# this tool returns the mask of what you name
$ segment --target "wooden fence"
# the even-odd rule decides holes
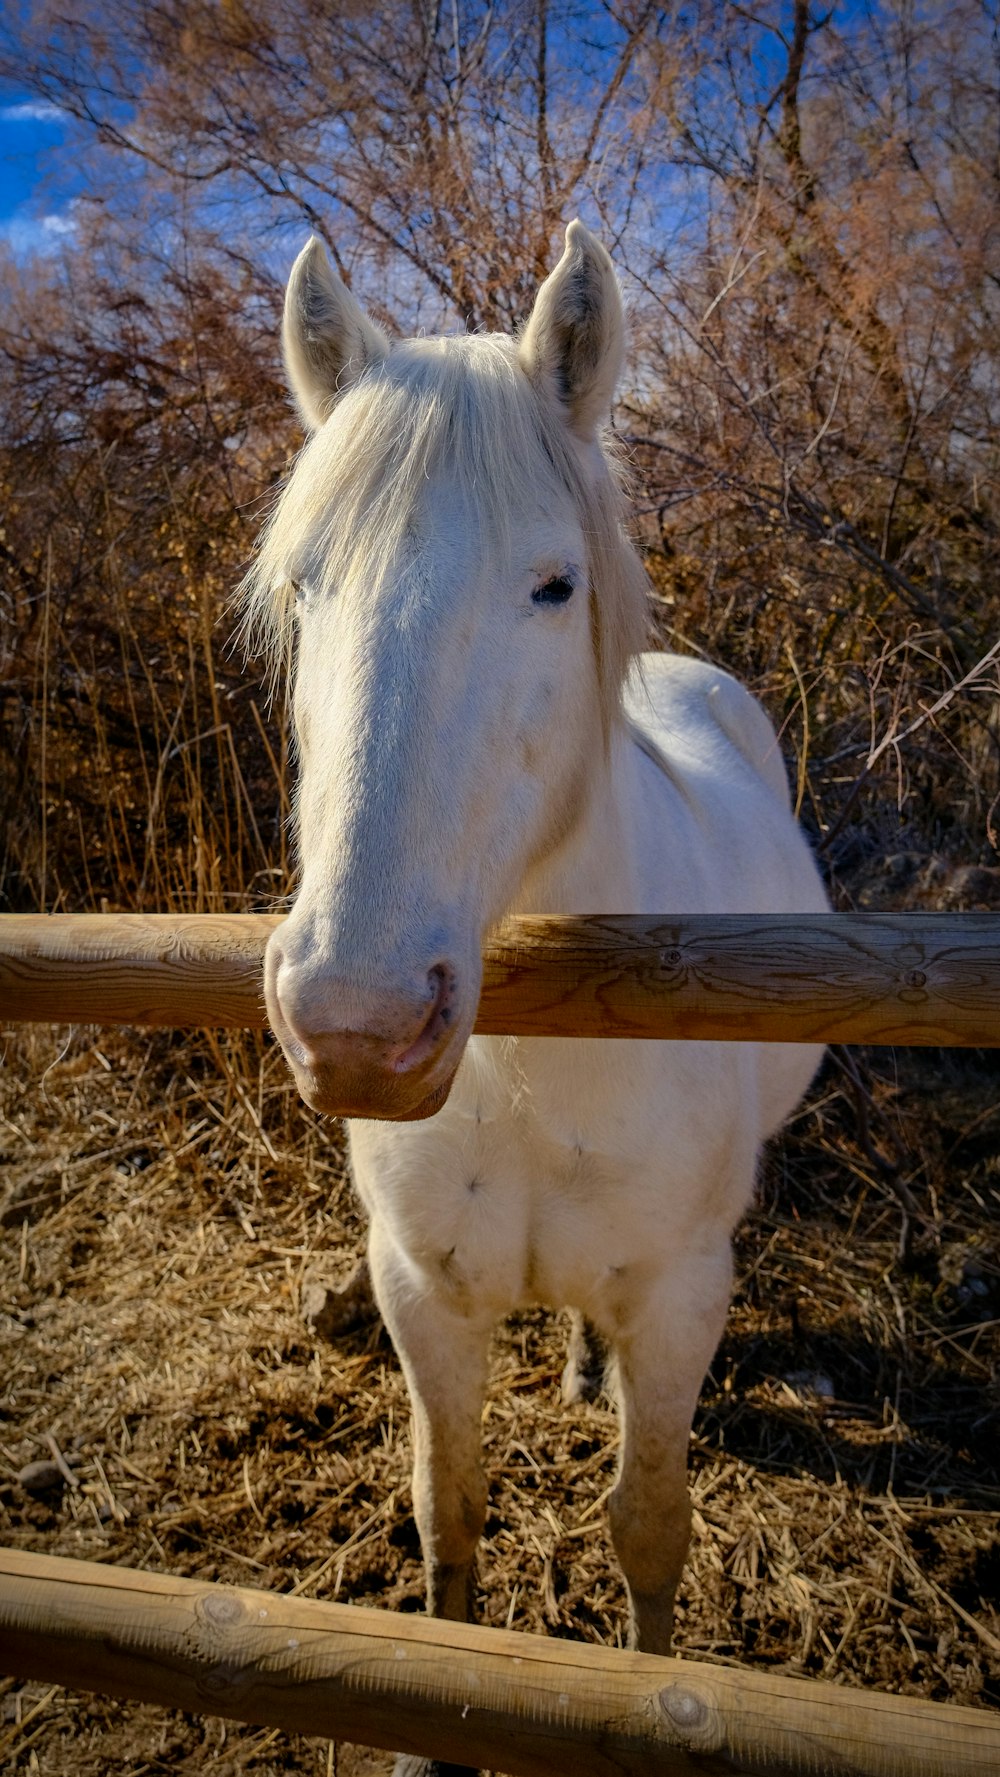
[[[782,1777],[995,1777],[1000,1770],[1000,1715],[753,1671],[714,1667],[34,1555],[0,1549],[0,1670],[119,1696],[502,1770],[514,1777],[621,1777],[625,1772],[687,1777],[710,1769]],[[807,917],[610,917],[508,920],[487,947],[477,1032],[498,1034],[1000,1046],[1000,922],[995,915],[835,915]],[[0,1020],[187,1026],[262,1027],[261,957],[277,919],[266,916],[3,916],[0,920]]]
[[[1000,1770],[1000,1715],[801,1679],[713,1666],[288,1596],[0,1549],[0,1670],[24,1678],[38,1678],[175,1708],[471,1764],[521,1777],[694,1777],[709,1770],[782,1777],[995,1777]]]
[[[807,917],[751,916],[524,918],[504,922],[487,947],[476,1031],[487,1034],[788,1041],[1000,1047],[1000,920],[995,914],[834,914]],[[0,915],[0,1020],[115,1023],[185,1027],[264,1025],[260,956],[278,918],[261,915]]]

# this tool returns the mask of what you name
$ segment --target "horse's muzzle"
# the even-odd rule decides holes
[[[433,1116],[446,1101],[465,1044],[456,1026],[457,1000],[455,974],[448,964],[438,963],[428,971],[422,992],[396,990],[379,995],[361,995],[342,981],[286,957],[277,936],[268,947],[265,965],[265,993],[269,1019],[306,1103],[319,1112],[343,1117],[412,1120]]]

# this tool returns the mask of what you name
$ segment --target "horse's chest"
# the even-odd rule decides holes
[[[636,1215],[643,1182],[620,1160],[577,1140],[546,1137],[518,1115],[476,1119],[455,1115],[436,1118],[433,1125],[397,1126],[387,1138],[379,1126],[367,1125],[353,1143],[355,1178],[371,1214],[378,1217],[429,1282],[464,1312],[495,1316],[531,1302],[594,1308],[609,1287],[614,1289],[647,1243],[637,1236]]]
[[[672,1269],[692,1232],[718,1223],[727,1233],[743,1206],[757,1135],[748,1117],[734,1046],[658,1045],[540,1043],[525,1041],[509,1052],[486,1038],[470,1050],[445,1109],[427,1123],[354,1125],[352,1148],[356,1183],[372,1215],[421,1274],[422,1286],[443,1291],[461,1311],[494,1318],[527,1302],[577,1306],[605,1325],[617,1319],[623,1302],[635,1303],[647,1281]]]

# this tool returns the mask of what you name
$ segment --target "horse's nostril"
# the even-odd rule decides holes
[[[447,964],[438,964],[429,970],[428,975],[429,996],[432,1009],[443,1024],[450,1024],[452,1016],[452,1002],[455,992],[455,973]]]
[[[455,973],[447,963],[434,965],[427,973],[428,1001],[423,1022],[408,1044],[397,1050],[392,1063],[393,1071],[397,1073],[407,1072],[429,1058],[443,1040],[453,1020],[455,993]]]

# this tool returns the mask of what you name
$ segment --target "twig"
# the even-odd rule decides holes
[[[68,1486],[75,1490],[79,1489],[79,1481],[67,1463],[54,1437],[51,1432],[46,1432],[45,1438],[55,1462]]]

